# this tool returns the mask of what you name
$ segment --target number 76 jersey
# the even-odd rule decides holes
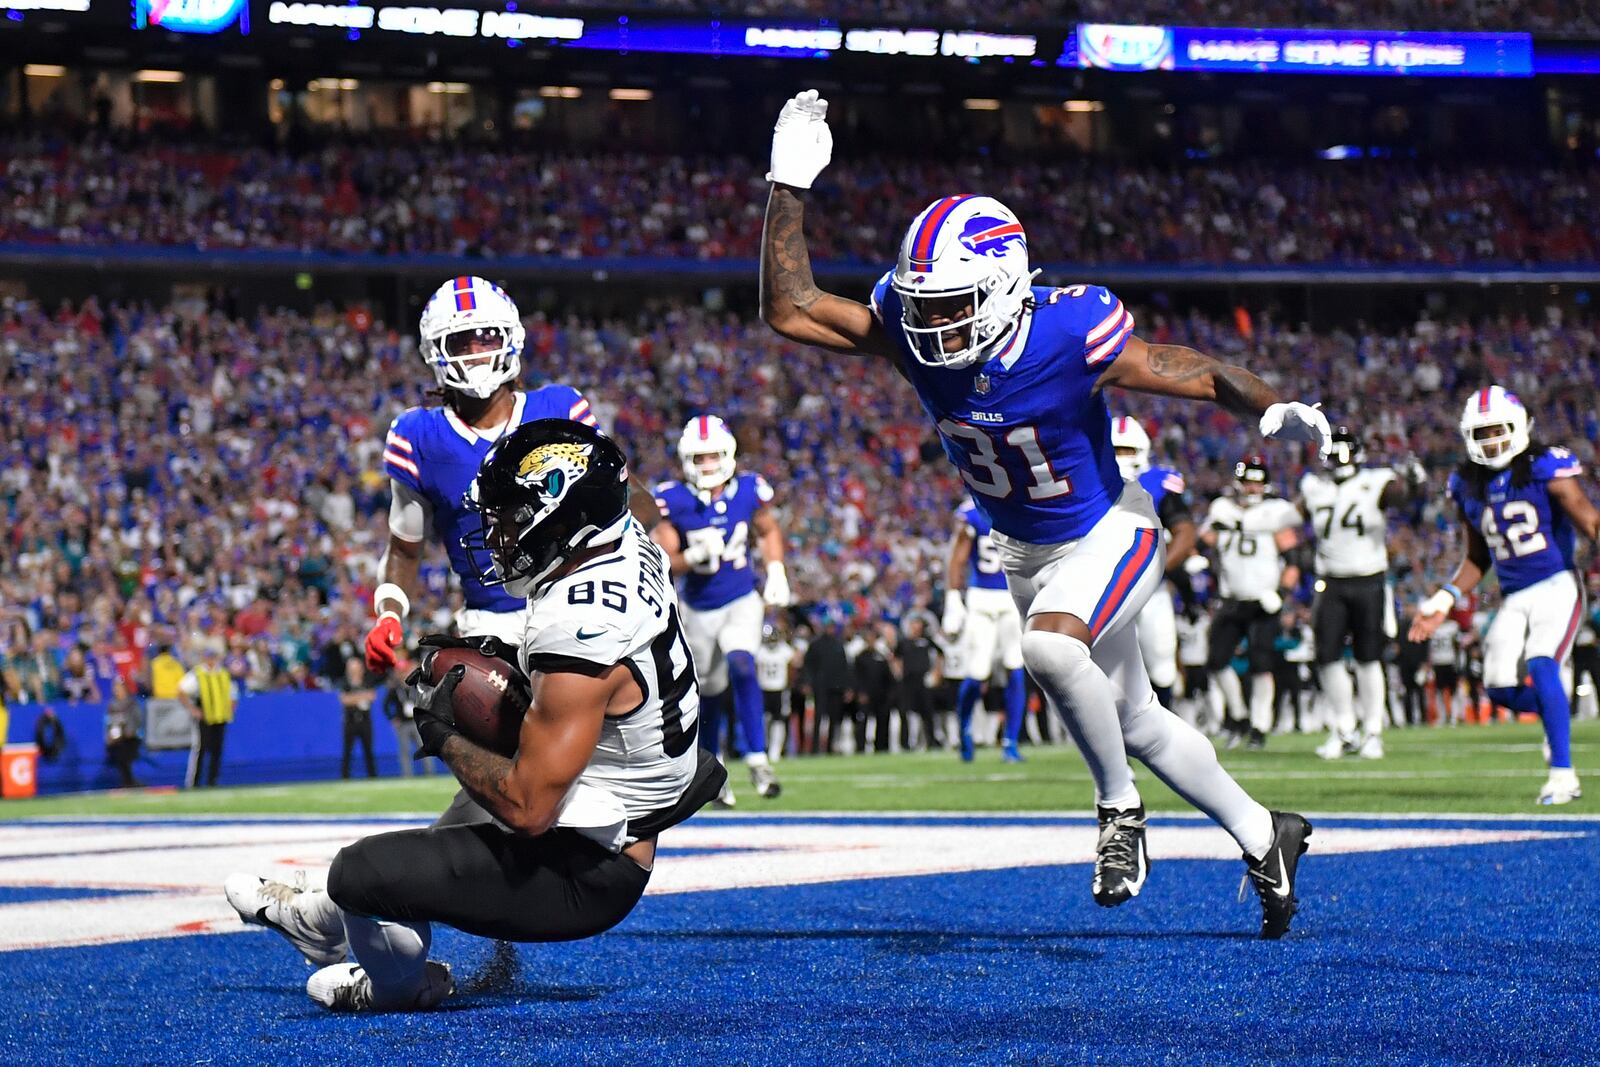
[[[1488,480],[1482,498],[1472,493],[1458,472],[1451,474],[1447,488],[1460,509],[1465,522],[1481,533],[1491,552],[1503,591],[1513,593],[1561,572],[1575,569],[1575,529],[1566,511],[1552,501],[1548,488],[1549,481],[1582,474],[1582,463],[1566,448],[1552,447],[1532,458],[1532,476],[1526,485],[1514,485],[1513,467],[1496,472]]]
[[[885,274],[872,293],[871,306],[897,348],[899,369],[916,391],[924,409],[934,421],[946,453],[971,491],[974,501],[999,533],[1032,544],[1057,544],[1085,536],[1117,501],[1125,488],[1110,439],[1110,418],[1104,398],[1094,390],[1098,377],[1117,359],[1131,335],[1134,319],[1115,296],[1100,286],[1076,285],[1062,289],[1032,288],[1033,308],[986,362],[959,368],[931,367],[916,360],[902,332],[903,306]]]

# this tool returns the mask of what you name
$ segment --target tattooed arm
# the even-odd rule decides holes
[[[840,352],[890,356],[893,350],[881,324],[867,305],[824,292],[815,285],[803,226],[804,204],[800,190],[774,183],[769,197],[762,240],[760,275],[760,306],[762,319],[778,333],[791,340]]]
[[[536,673],[533,678],[533,698],[520,729],[518,753],[510,759],[488,750],[459,734],[447,738],[440,754],[462,785],[484,808],[514,830],[531,835],[543,834],[555,824],[563,798],[587,765],[600,736],[603,719],[614,704],[623,712],[639,703],[644,695],[624,664],[614,665],[597,676],[572,673]]]
[[[1097,389],[1112,386],[1139,392],[1213,402],[1236,415],[1258,417],[1271,405],[1282,400],[1276,390],[1255,375],[1241,367],[1226,364],[1192,349],[1182,346],[1149,344],[1137,337],[1131,337],[1114,363],[1098,378]]]

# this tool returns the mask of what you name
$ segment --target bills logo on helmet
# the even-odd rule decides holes
[[[537,521],[557,507],[570,487],[588,471],[592,447],[586,444],[566,443],[552,443],[538,446],[527,454],[518,466],[516,482],[539,493],[542,504]]]
[[[977,215],[968,221],[958,238],[962,245],[975,254],[998,257],[1007,254],[1012,241],[1026,249],[1026,240],[1021,223],[989,216]]]

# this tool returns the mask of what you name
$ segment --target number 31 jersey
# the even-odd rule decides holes
[[[1110,291],[1093,285],[1031,289],[1034,308],[988,361],[957,369],[925,366],[914,357],[902,330],[903,306],[886,273],[874,288],[870,305],[897,349],[899,367],[935,424],[946,453],[973,493],[973,499],[999,533],[1032,544],[1056,544],[1085,536],[1116,502],[1124,487],[1110,438],[1110,419],[1105,400],[1094,390],[1096,379],[1118,358],[1133,330],[1133,317]]]
[[[1460,509],[1465,521],[1481,533],[1490,549],[1503,591],[1513,593],[1561,572],[1574,570],[1576,532],[1566,511],[1552,501],[1548,488],[1549,481],[1582,474],[1582,463],[1566,448],[1552,447],[1532,458],[1532,477],[1526,485],[1515,486],[1511,467],[1494,473],[1488,480],[1483,497],[1473,494],[1458,472],[1452,472],[1448,483],[1449,493]]]
[[[1318,577],[1333,578],[1367,577],[1387,573],[1386,520],[1380,501],[1385,488],[1396,476],[1389,468],[1360,469],[1342,482],[1317,474],[1307,474],[1301,481],[1300,492],[1315,538],[1315,568]]]

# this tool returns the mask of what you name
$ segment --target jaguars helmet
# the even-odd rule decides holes
[[[501,439],[487,454],[463,504],[479,518],[479,529],[462,537],[462,545],[484,585],[503,586],[512,596],[532,596],[554,571],[582,551],[618,541],[630,524],[628,470],[623,452],[610,438],[590,426],[565,419],[543,419],[526,423]]]
[[[478,276],[458,276],[440,286],[426,303],[419,325],[421,354],[441,388],[481,399],[487,398],[503,385],[516,380],[520,374],[520,357],[527,337],[517,307],[503,289]]]
[[[1493,469],[1503,469],[1530,446],[1530,416],[1517,396],[1497,384],[1475,392],[1465,405],[1460,423],[1460,429],[1468,456],[1473,463]]]
[[[1025,232],[1014,212],[992,197],[965,194],[938,199],[915,218],[904,238],[890,282],[903,307],[901,327],[914,357],[925,365],[949,368],[966,367],[991,358],[1000,344],[1007,340],[1026,312],[1032,278]],[[962,348],[952,352],[946,350],[950,334],[964,332]]]
[[[1259,499],[1271,492],[1270,471],[1264,457],[1258,454],[1252,454],[1236,463],[1234,473],[1236,488],[1240,495],[1247,499]]]
[[[1364,459],[1364,445],[1359,436],[1347,426],[1341,424],[1333,431],[1328,458],[1334,480],[1341,483],[1357,474]]]

